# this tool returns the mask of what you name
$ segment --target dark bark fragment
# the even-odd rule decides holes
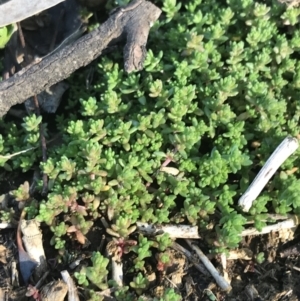
[[[127,41],[124,50],[124,67],[126,72],[142,69],[146,51],[146,44],[151,24],[157,20],[160,15],[161,10],[151,3],[143,0],[137,0],[115,13],[104,23],[97,29],[81,38],[75,42],[44,58],[28,66],[8,79],[0,83],[0,117],[6,114],[9,109],[14,105],[22,102],[35,94],[37,94],[66,78],[79,68],[87,65],[96,58],[101,55],[108,45],[118,40],[122,37],[126,37]],[[139,2],[137,6],[131,4]]]

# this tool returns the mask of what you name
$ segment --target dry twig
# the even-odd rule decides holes
[[[140,222],[136,222],[138,231],[146,235],[157,235],[161,234],[166,233],[168,234],[170,238],[178,238],[195,239],[199,239],[201,238],[198,231],[198,227],[196,226],[184,225],[156,225]]]
[[[276,149],[260,171],[256,177],[246,191],[241,197],[238,202],[240,206],[244,212],[248,212],[250,209],[254,201],[277,170],[284,162],[285,160],[295,152],[299,145],[298,140],[291,137],[286,137],[282,142]]]
[[[185,240],[188,244],[196,253],[197,254],[204,265],[216,281],[218,285],[219,285],[221,289],[228,292],[231,291],[232,287],[230,285],[224,278],[215,268],[199,247],[194,244],[189,240],[187,239]]]

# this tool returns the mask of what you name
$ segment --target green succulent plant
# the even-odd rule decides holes
[[[51,243],[60,253],[76,240],[76,235],[66,235],[67,228],[71,227],[86,236],[106,218],[108,226],[107,233],[117,238],[118,243],[130,240],[136,241],[136,245],[129,247],[135,257],[129,270],[144,273],[145,266],[154,251],[164,251],[169,245],[170,239],[165,236],[147,238],[143,236],[135,237],[135,223],[139,221],[156,224],[178,223],[198,226],[200,231],[210,231],[209,247],[216,253],[237,247],[249,219],[253,220],[257,229],[262,229],[270,221],[265,218],[266,213],[299,214],[299,150],[284,163],[270,181],[247,214],[240,211],[237,202],[276,147],[288,134],[299,138],[300,104],[300,62],[296,59],[300,48],[299,9],[285,6],[274,1],[226,0],[158,1],[154,3],[162,9],[163,15],[151,28],[147,45],[147,53],[143,71],[129,74],[124,73],[122,56],[117,51],[99,58],[93,66],[93,79],[86,89],[86,81],[91,75],[90,66],[75,73],[68,79],[70,88],[56,117],[30,115],[17,122],[6,116],[0,120],[0,185],[2,190],[2,180],[13,176],[15,172],[30,172],[38,167],[48,178],[48,194],[27,207],[32,209],[32,216],[49,227],[53,234]],[[87,290],[107,288],[108,262],[96,252],[93,256],[92,265],[74,275]],[[115,294],[119,300],[135,300],[135,292],[142,293],[146,286],[145,276],[139,276],[134,285],[121,289]],[[39,125],[48,142],[47,161],[41,164],[40,136]],[[14,211],[10,208],[3,208],[0,213],[1,220],[10,220]],[[162,300],[181,300],[174,290],[167,290]],[[15,197],[22,199],[27,198],[26,191],[20,188],[15,191]],[[42,190],[42,181],[38,180],[37,193]],[[112,8],[116,3],[108,0],[107,7]],[[119,1],[122,5],[129,1]]]

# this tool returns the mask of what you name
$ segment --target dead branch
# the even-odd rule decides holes
[[[118,10],[104,23],[100,27],[71,44],[56,52],[45,57],[38,61],[28,66],[8,79],[0,83],[0,118],[15,104],[21,103],[30,97],[41,92],[66,78],[79,68],[85,66],[102,54],[102,53],[107,46],[125,37],[127,40],[124,50],[124,67],[126,72],[142,69],[146,54],[146,45],[149,32],[151,25],[157,20],[161,13],[161,10],[151,3],[144,0],[137,0],[132,2],[126,7]]]

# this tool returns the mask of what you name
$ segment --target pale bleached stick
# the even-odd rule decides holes
[[[65,271],[61,271],[61,275],[64,281],[67,285],[68,289],[68,301],[79,301],[79,297],[78,294],[77,289],[73,280],[67,270],[63,270]]]
[[[185,238],[185,240],[188,244],[196,253],[206,268],[210,273],[216,281],[218,285],[219,285],[221,289],[228,292],[231,291],[232,287],[216,269],[205,255],[198,246],[192,243],[193,242]]]
[[[14,260],[10,263],[11,265],[11,282],[13,287],[20,287],[19,280],[19,275],[17,267],[17,264],[15,260]],[[1,301],[1,297],[0,300]]]
[[[107,256],[109,257],[111,261],[112,279],[113,280],[114,280],[119,287],[122,287],[123,285],[123,265],[122,261],[121,254],[116,251],[116,242],[113,240],[107,244],[106,249]]]
[[[111,261],[112,275],[112,280],[114,280],[119,287],[123,287],[123,263],[121,262],[116,261],[113,257]]]
[[[149,235],[157,235],[161,233],[168,233],[171,239],[172,238],[199,239],[201,238],[198,232],[198,227],[196,226],[182,225],[155,225],[146,223],[138,222],[137,223],[137,227],[138,231],[144,234]]]
[[[293,217],[293,215],[287,214],[283,215],[285,214],[266,214],[264,218],[260,219],[262,220],[260,221],[267,222],[271,220],[274,220],[274,222],[278,220],[286,220],[290,218],[291,217]],[[250,224],[254,224],[255,222],[255,221],[253,218],[252,220],[248,220],[246,223],[246,225]]]
[[[238,203],[244,212],[248,212],[250,209],[254,201],[258,196],[266,185],[270,179],[281,165],[282,165],[285,160],[295,152],[299,145],[298,140],[291,137],[286,137],[282,142],[276,149],[255,178],[244,194],[240,198]]]
[[[278,223],[271,225],[263,227],[261,231],[259,231],[255,228],[251,228],[243,230],[241,234],[240,233],[241,236],[256,235],[266,234],[272,232],[278,231],[280,230],[294,228],[298,226],[299,224],[299,220],[297,216],[294,216],[290,218]]]
[[[27,252],[30,258],[37,262],[37,266],[34,271],[34,278],[40,279],[44,274],[47,270],[47,263],[45,254],[43,246],[42,232],[40,228],[40,223],[34,219],[30,220],[26,220],[22,219],[20,222],[20,228],[23,234],[23,238],[22,239],[24,243]]]
[[[0,229],[4,229],[15,228],[18,226],[14,224],[11,223],[3,222],[1,223],[0,224]]]
[[[36,148],[37,147],[33,147],[29,148],[25,150],[20,151],[12,154],[4,155],[0,155],[0,159],[6,159],[6,160],[10,159],[15,156],[19,155],[23,153],[25,153],[32,150]]]

